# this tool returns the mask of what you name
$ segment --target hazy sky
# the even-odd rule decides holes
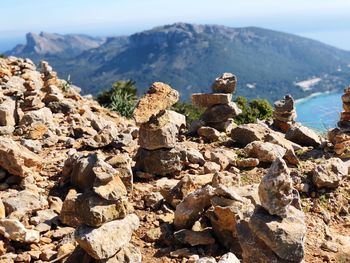
[[[313,38],[338,47],[350,50],[350,1],[346,0],[174,0],[170,1],[166,0],[1,0],[0,17],[0,50],[9,47],[23,38],[26,32],[38,32],[43,31],[63,33],[85,33],[93,35],[112,35],[129,34],[156,26],[177,22],[220,24],[236,27],[247,26],[255,26],[278,30]]]

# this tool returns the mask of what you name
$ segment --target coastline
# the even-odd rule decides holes
[[[295,100],[295,104],[298,104],[303,103],[315,97],[316,97],[332,93],[336,93],[338,91],[326,91],[324,92],[317,92],[310,94],[310,95],[303,98],[297,99]]]

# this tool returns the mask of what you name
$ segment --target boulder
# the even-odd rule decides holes
[[[201,119],[205,122],[224,122],[228,120],[230,118],[232,118],[238,115],[242,112],[234,102],[230,102],[229,104],[215,105],[211,107],[207,108],[207,110],[202,114]]]
[[[166,84],[159,82],[154,82],[148,91],[139,101],[134,111],[134,118],[136,123],[140,124],[148,122],[151,117],[157,115],[162,111],[170,107],[174,104],[179,100],[179,93]]]
[[[194,222],[199,219],[201,215],[206,209],[210,207],[210,201],[214,194],[214,188],[208,185],[208,186],[201,188],[190,194],[186,196],[180,204],[176,208],[175,212],[174,225],[176,229],[191,228]]]
[[[213,84],[212,83],[212,88],[213,92],[224,93],[234,93],[236,89],[236,87],[237,79],[235,75],[231,73],[223,73],[220,77],[216,78]]]
[[[35,154],[26,148],[20,145],[16,142],[9,138],[0,137],[0,167],[4,169],[12,175],[16,175],[21,177],[25,177],[33,172],[37,172],[41,169],[42,165],[42,160]]]
[[[183,155],[177,148],[169,149],[161,149],[150,151],[145,149],[139,148],[136,158],[136,167],[135,165],[136,170],[141,171],[152,174],[161,175],[173,174],[181,171],[183,167],[183,162],[185,157]]]
[[[344,178],[348,175],[348,168],[342,160],[338,158],[332,158],[327,160],[326,160],[320,164],[316,165],[314,169],[312,171],[312,180],[314,184],[317,188],[334,188],[338,187],[340,182]]]
[[[130,241],[133,231],[137,229],[140,223],[138,217],[134,214],[130,214],[123,219],[112,221],[104,224],[98,228],[90,227],[86,225],[82,225],[76,229],[75,234],[75,239],[82,248],[92,257],[96,259],[107,259],[113,256]]]
[[[216,93],[209,94],[199,93],[196,93],[192,94],[192,103],[194,106],[203,107],[210,107],[214,105],[223,104],[229,104],[232,100],[232,94]]]
[[[28,190],[24,190],[19,192],[18,193],[7,198],[3,198],[3,202],[5,206],[7,215],[9,215],[13,212],[19,212],[23,213],[30,212],[34,212],[43,208],[48,205],[48,203],[46,199],[37,193]]]
[[[51,110],[48,108],[45,107],[40,109],[26,112],[21,119],[19,123],[20,125],[25,127],[30,126],[35,123],[38,122],[46,124],[52,124],[53,120],[53,116]]]
[[[320,136],[315,132],[311,129],[308,128],[304,126],[298,125],[300,126],[294,126],[289,129],[286,133],[285,138],[291,141],[303,146],[309,146],[318,147],[320,146],[322,142]]]
[[[293,200],[293,184],[292,180],[290,176],[290,172],[285,162],[282,158],[277,158],[272,164],[268,172],[262,179],[259,186],[259,196],[262,206],[272,215],[276,215],[282,217],[286,217],[288,209]]]
[[[264,141],[265,136],[269,134],[271,132],[270,129],[262,125],[258,124],[244,124],[238,126],[231,131],[231,138],[240,145],[245,146],[250,143],[254,141]]]
[[[127,199],[121,199],[117,201],[112,201],[106,200],[93,193],[86,193],[77,197],[75,204],[75,210],[81,222],[87,225],[96,227],[108,222],[125,217],[130,209]]]
[[[40,236],[39,237],[39,232],[35,230],[27,229],[25,227],[21,222],[16,219],[0,219],[0,234],[4,236],[6,238],[10,240],[16,241],[24,243],[35,243],[39,242]]]
[[[249,143],[243,150],[244,152],[248,157],[255,158],[259,159],[260,162],[267,163],[271,163],[277,159],[278,158],[282,158],[286,155],[286,150],[282,147],[276,144],[271,143],[267,142],[256,141]]]
[[[201,127],[197,130],[198,135],[202,137],[205,140],[209,142],[213,142],[217,141],[220,137],[220,132],[215,129],[211,127],[205,126]]]

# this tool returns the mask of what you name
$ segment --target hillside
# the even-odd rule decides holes
[[[83,88],[83,92],[95,94],[105,87],[109,86],[113,81],[123,79],[134,79],[141,95],[150,84],[158,79],[168,83],[181,92],[182,99],[188,99],[191,92],[208,91],[213,78],[223,72],[234,72],[238,78],[239,94],[251,97],[262,97],[273,101],[281,97],[286,93],[291,93],[297,98],[303,97],[315,92],[343,88],[350,80],[350,53],[321,43],[316,41],[288,34],[255,27],[241,28],[235,28],[213,25],[196,25],[180,23],[163,26],[126,37],[109,38],[105,43],[97,47],[83,51],[76,56],[67,48],[67,56],[56,56],[44,55],[39,52],[26,52],[26,47],[13,50],[7,53],[22,56],[27,56],[35,61],[44,58],[49,60],[57,69],[61,77],[66,78],[69,74],[74,83]],[[321,80],[311,86],[305,86],[305,80],[320,78]]]

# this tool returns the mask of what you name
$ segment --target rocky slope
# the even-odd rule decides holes
[[[11,57],[0,61],[0,262],[7,262],[214,262],[226,263],[251,262],[349,262],[350,254],[350,201],[348,163],[337,156],[331,143],[314,132],[293,121],[293,105],[289,97],[276,104],[275,117],[280,122],[262,122],[237,126],[232,122],[221,132],[215,128],[224,125],[233,115],[241,113],[227,99],[235,89],[235,78],[228,73],[214,81],[214,93],[194,95],[197,104],[205,104],[207,108],[201,119],[190,128],[201,136],[188,136],[184,116],[168,109],[179,99],[179,93],[164,83],[156,82],[139,102],[134,113],[134,120],[128,120],[99,106],[95,101],[79,95],[77,88],[57,78],[56,72],[44,61],[39,72],[30,60]]]
[[[162,81],[169,84],[180,92],[182,100],[189,100],[192,92],[204,92],[208,91],[212,81],[215,77],[223,72],[234,72],[239,76],[238,83],[238,94],[253,98],[258,97],[265,98],[272,102],[290,92],[297,98],[304,97],[312,93],[326,90],[341,89],[350,81],[349,77],[350,52],[337,49],[319,42],[293,35],[255,27],[235,28],[213,25],[198,25],[182,23],[178,23],[159,27],[124,37],[109,38],[103,45],[82,52],[76,56],[44,56],[35,52],[31,53],[26,52],[26,48],[7,52],[12,55],[30,58],[37,62],[44,58],[54,65],[59,74],[66,78],[69,74],[73,82],[80,86],[84,87],[83,92],[94,94],[108,87],[116,80],[135,79],[139,91],[139,95],[143,94],[151,83],[157,81],[161,75]],[[317,78],[321,79],[315,85],[305,87],[302,81]],[[56,50],[56,46],[64,43],[64,39],[57,41],[50,37],[49,42],[53,45],[52,50]],[[70,44],[66,44],[67,53],[70,53]],[[45,36],[41,40],[44,42]],[[40,48],[40,44],[35,45]]]

